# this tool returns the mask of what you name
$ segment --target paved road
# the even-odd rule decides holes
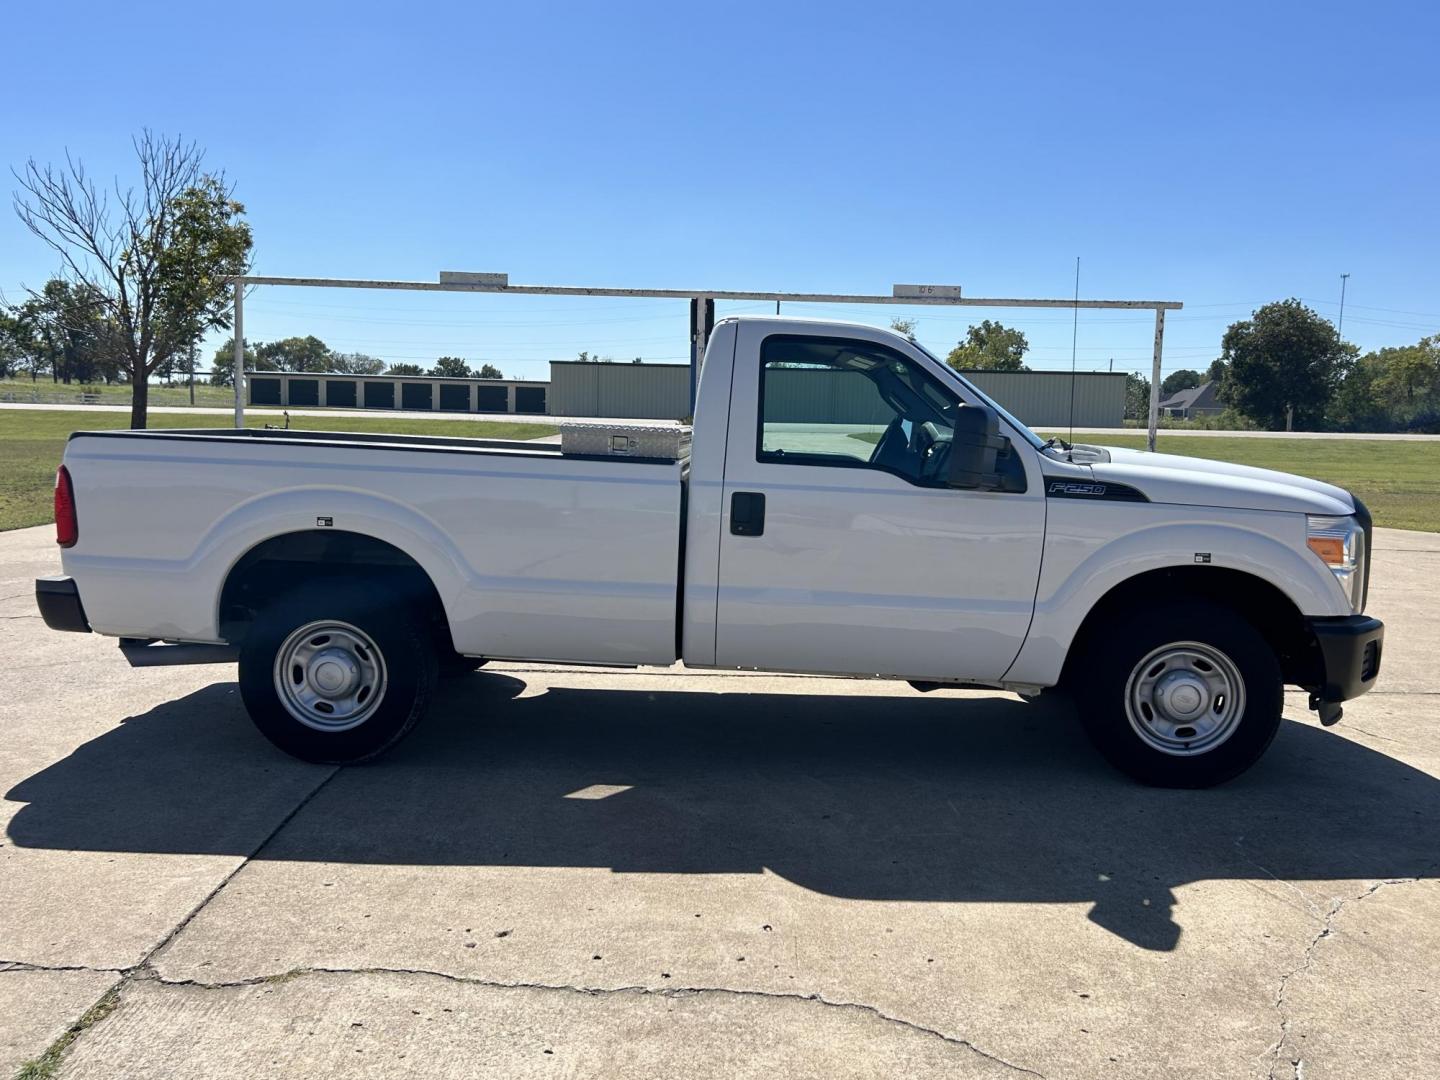
[[[1098,762],[1061,708],[988,693],[916,694],[903,685],[784,677],[499,667],[447,685],[433,717],[385,762],[346,770],[303,765],[270,749],[241,714],[230,667],[129,670],[107,639],[47,632],[33,610],[31,578],[57,568],[48,528],[0,534],[0,726],[0,820],[0,1077],[46,1048],[97,1001],[103,1003],[63,1057],[63,1077],[877,1076],[1107,1078],[1433,1076],[1440,1039],[1440,843],[1440,686],[1431,598],[1440,569],[1440,535],[1378,531],[1372,609],[1390,623],[1383,685],[1325,731],[1291,694],[1277,745],[1252,773],[1215,792],[1163,792],[1134,787]]]

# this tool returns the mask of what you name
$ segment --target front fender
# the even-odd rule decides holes
[[[1200,565],[1236,570],[1275,586],[1305,615],[1349,615],[1351,609],[1332,573],[1305,549],[1305,519],[1301,514],[1241,513],[1234,522],[1175,520],[1189,508],[1162,508],[1150,503],[1127,507],[1111,504],[1101,519],[1055,523],[1053,509],[1033,622],[1027,640],[1005,677],[1006,681],[1052,686],[1058,681],[1068,651],[1084,619],[1102,598],[1122,582],[1151,571]],[[1145,513],[1167,513],[1168,521],[1144,522]],[[1153,603],[1164,604],[1167,597],[1157,594]]]

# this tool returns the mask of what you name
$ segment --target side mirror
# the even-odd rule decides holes
[[[954,434],[950,449],[948,483],[950,487],[966,489],[997,488],[1001,486],[997,468],[997,457],[1007,444],[1007,440],[998,433],[999,426],[997,413],[990,406],[961,404],[956,411]]]

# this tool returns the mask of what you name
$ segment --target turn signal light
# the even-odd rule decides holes
[[[56,526],[56,541],[59,546],[66,548],[74,546],[78,539],[78,523],[71,479],[67,468],[62,464],[57,471],[54,494],[54,514]]]
[[[1310,536],[1307,541],[1309,548],[1313,551],[1328,565],[1333,567],[1345,565],[1345,546],[1342,538],[1326,536]]]

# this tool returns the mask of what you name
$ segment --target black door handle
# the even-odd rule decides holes
[[[733,535],[750,536],[763,535],[765,522],[765,494],[756,492],[737,492],[732,493],[730,530]]]

